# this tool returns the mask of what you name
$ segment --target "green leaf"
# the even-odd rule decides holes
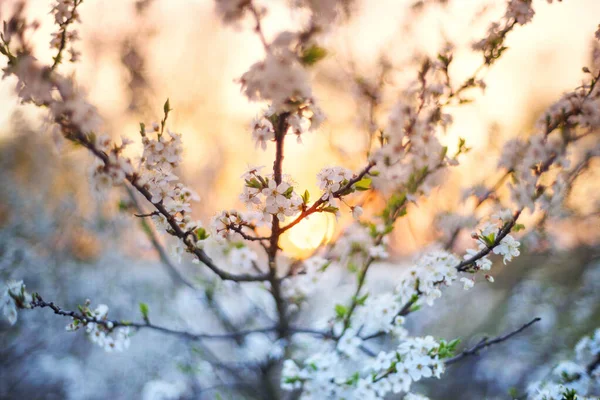
[[[348,270],[353,273],[357,271],[358,271],[358,269],[357,265],[353,262],[350,261],[347,266]]]
[[[511,387],[508,392],[510,397],[513,399],[519,398],[519,392],[517,388],[513,387]]]
[[[201,227],[198,227],[195,232],[198,240],[203,240],[207,239],[210,235],[211,234],[208,234],[205,228]]]
[[[288,199],[290,198],[294,190],[294,189],[291,185],[282,195]]]
[[[368,177],[364,177],[366,178],[363,178],[359,181],[355,183],[354,188],[359,191],[365,191],[370,189],[371,187],[372,179]]]
[[[448,148],[449,147],[445,146],[442,149],[442,151],[440,155],[440,159],[443,160],[445,159],[443,158],[445,158],[447,154]]]
[[[245,180],[247,188],[248,187],[258,189],[262,189],[264,185],[255,178],[253,178],[249,180],[247,179]]]
[[[328,207],[324,207],[320,210],[326,212],[332,213],[336,214],[339,209],[339,208],[332,206],[326,206]]]
[[[448,349],[451,351],[455,351],[455,350],[459,343],[460,345],[461,340],[460,338],[456,338],[448,343]]]
[[[525,229],[525,225],[523,224],[518,223],[514,225],[513,230],[514,232],[518,232]]]
[[[492,247],[493,246],[495,242],[496,234],[494,233],[492,233],[486,236],[481,235],[480,237],[482,238],[488,247]]]
[[[301,61],[304,65],[311,66],[315,64],[327,56],[327,49],[323,48],[316,45],[312,45],[303,51],[301,57]]]
[[[119,200],[118,205],[118,210],[122,212],[127,210],[129,208],[129,204],[126,202],[122,200]]]
[[[360,376],[358,372],[355,372],[346,382],[347,385],[349,385],[353,386],[358,383]]]
[[[308,190],[305,190],[304,194],[301,196],[303,200],[304,204],[308,204],[308,203],[310,200],[310,192],[309,194]]]
[[[319,272],[323,272],[327,270],[327,269],[332,263],[332,261],[327,261],[327,262],[323,264],[323,266],[318,269]]]
[[[576,400],[578,399],[577,394],[577,392],[573,389],[568,389],[563,392],[563,400]]]
[[[364,305],[369,295],[369,293],[367,293],[363,296],[355,298],[356,303],[359,305]]]
[[[419,305],[414,305],[410,307],[409,312],[410,313],[415,312],[419,310],[420,310],[421,306]]]
[[[169,99],[168,98],[164,104],[163,108],[165,116],[171,111]]]
[[[149,309],[148,305],[146,303],[140,302],[139,304],[139,308],[145,322],[148,323],[149,323],[149,316],[148,318]]]
[[[344,319],[347,312],[347,307],[344,306],[340,304],[336,304],[335,306],[335,310],[337,318],[340,319]]]

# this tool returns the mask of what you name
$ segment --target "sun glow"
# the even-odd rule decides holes
[[[283,235],[281,239],[281,244],[286,253],[293,257],[300,258],[308,257],[319,245],[328,243],[332,239],[335,229],[336,222],[334,215],[327,213],[317,213],[302,221]]]

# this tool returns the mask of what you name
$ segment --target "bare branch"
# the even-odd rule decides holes
[[[537,317],[530,321],[519,328],[511,332],[493,339],[483,338],[478,344],[471,348],[465,350],[456,356],[449,359],[445,361],[445,365],[450,365],[455,363],[466,357],[474,355],[478,355],[479,351],[491,346],[505,341],[515,336],[528,328],[537,322],[541,320],[541,318]]]

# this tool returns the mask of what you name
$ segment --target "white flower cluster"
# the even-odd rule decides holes
[[[252,136],[253,140],[255,141],[256,147],[261,146],[262,150],[266,150],[267,146],[267,142],[271,141],[275,139],[275,133],[273,125],[271,121],[268,117],[272,116],[272,114],[268,115],[269,111],[262,114],[262,116],[254,118],[251,124]]]
[[[276,113],[293,109],[295,105],[301,104],[313,97],[308,74],[300,62],[293,48],[298,42],[299,38],[297,34],[290,32],[282,32],[275,38],[265,59],[252,65],[248,71],[244,73],[240,79],[243,92],[250,101],[264,101],[270,103]]]
[[[498,58],[506,48],[503,44],[505,35],[515,24],[524,25],[530,22],[535,14],[535,12],[532,7],[532,0],[510,0],[507,5],[507,9],[505,14],[503,23],[495,22],[491,23],[485,37],[479,41],[475,42],[471,47],[475,50],[483,52],[487,64]]]
[[[446,156],[447,149],[440,142],[437,136],[439,128],[444,129],[452,123],[451,115],[443,113],[439,99],[447,87],[441,84],[434,83],[442,68],[440,62],[431,62],[426,70],[428,84],[424,84],[421,90],[413,89],[405,92],[403,98],[396,103],[389,114],[388,126],[384,131],[384,145],[372,153],[371,159],[376,163],[375,169],[380,173],[377,177],[373,178],[373,183],[376,188],[384,190],[392,190],[400,186],[406,186],[408,182],[415,182],[421,177],[424,181],[419,186],[409,190],[411,195],[418,190],[425,193],[431,188],[425,175],[434,171],[442,165],[447,164],[452,165],[456,162]],[[416,82],[415,87],[420,84]]]
[[[381,224],[368,226],[357,222],[347,227],[335,243],[330,254],[344,265],[354,266],[359,265],[365,261],[370,257],[377,259],[384,259],[388,257],[387,246],[390,238],[385,233],[385,227]],[[376,238],[381,237],[379,241]]]
[[[267,142],[275,140],[275,128],[273,124],[277,122],[279,118],[286,118],[285,122],[287,127],[285,134],[291,134],[295,135],[298,143],[302,143],[302,135],[307,132],[317,130],[325,119],[325,117],[321,109],[310,102],[309,103],[297,105],[296,108],[281,116],[275,115],[275,109],[271,107],[261,113],[261,115],[254,118],[251,124],[252,137],[255,142],[256,146],[266,150]]]
[[[52,34],[52,39],[50,43],[51,48],[60,49],[66,45],[69,46],[68,51],[70,55],[70,62],[76,62],[82,54],[73,47],[74,42],[80,39],[77,30],[67,30],[67,25],[74,22],[80,22],[80,19],[77,7],[83,0],[57,0],[53,6],[51,11],[54,16],[55,22],[61,28],[59,31]]]
[[[81,0],[57,0],[52,7],[51,13],[53,14],[55,21],[56,25],[62,25],[71,20],[80,21],[78,13],[75,6],[81,3]]]
[[[564,181],[564,175],[558,174],[549,191],[540,185],[541,176],[552,167],[567,168],[570,163],[566,149],[565,139],[574,134],[576,128],[588,132],[600,128],[600,91],[597,84],[593,89],[588,85],[584,85],[579,89],[565,95],[557,102],[550,107],[536,125],[537,132],[526,141],[519,139],[513,139],[505,144],[499,162],[499,166],[513,171],[513,181],[510,185],[512,200],[520,207],[535,211],[535,202],[543,191],[544,197],[541,203],[544,210],[556,213],[557,206],[561,204],[568,186]],[[567,124],[569,132],[567,135],[550,135],[552,130]]]
[[[0,304],[0,308],[2,308],[4,316],[12,326],[15,324],[18,316],[17,312],[17,308],[31,308],[32,295],[25,291],[25,286],[22,281],[8,281],[2,295],[2,299]]]
[[[406,276],[396,288],[395,291],[398,296],[399,303],[403,305],[407,303],[417,295],[418,299],[415,304],[420,305],[424,303],[430,306],[442,295],[440,285],[451,285],[457,278],[458,274],[455,267],[459,263],[459,259],[454,255],[445,251],[440,250],[431,252],[421,256],[417,260],[416,265],[412,267],[407,271]]]
[[[91,320],[83,320],[74,318],[70,324],[66,326],[66,331],[77,331],[84,326],[87,335],[92,342],[103,348],[106,352],[110,352],[114,351],[121,352],[128,348],[130,344],[130,328],[121,326],[115,328],[113,323],[107,319],[109,309],[107,305],[101,304],[94,310],[89,309],[89,300],[82,309],[82,314]],[[103,323],[94,321],[102,321]]]
[[[492,245],[495,241],[500,228],[497,223],[486,223],[481,229],[478,235],[478,250],[468,249],[465,259],[469,259],[480,251]],[[492,252],[495,254],[502,255],[504,263],[512,261],[513,257],[516,257],[520,255],[520,249],[519,251],[520,242],[517,241],[509,234],[502,238],[498,245],[493,248]],[[479,270],[487,271],[491,269],[491,261],[485,256],[476,261],[476,269]]]
[[[509,184],[511,191],[511,198],[519,208],[528,208],[533,212],[535,209],[535,204],[538,194],[538,185],[540,176],[544,171],[542,168],[543,163],[549,160],[553,160],[552,163],[560,165],[564,167],[568,165],[568,160],[564,157],[565,149],[564,142],[559,138],[551,138],[542,133],[531,136],[527,142],[516,139],[507,142],[502,152],[499,163],[499,167],[504,167],[513,171],[513,183]],[[557,193],[558,197],[562,194]]]
[[[134,171],[132,164],[130,159],[122,155],[124,149],[132,142],[123,137],[121,146],[114,145],[108,135],[104,134],[98,136],[95,143],[97,148],[107,154],[109,158],[107,163],[97,161],[92,176],[96,189],[101,193],[110,188],[123,182],[126,176],[131,175]]]
[[[507,7],[507,11],[505,17],[507,20],[513,19],[520,25],[524,25],[531,21],[534,17],[535,13],[532,7],[532,0],[510,0]]]
[[[281,385],[284,390],[292,390],[302,388],[302,399],[344,398],[349,399],[380,399],[391,393],[409,392],[412,383],[425,378],[434,377],[439,378],[445,369],[443,361],[439,357],[440,344],[434,340],[431,336],[423,337],[408,338],[401,342],[395,350],[388,353],[382,352],[375,358],[371,359],[363,369],[349,377],[343,357],[335,352],[326,352],[318,353],[305,360],[301,369],[293,360],[285,360],[281,381]],[[355,348],[359,345],[361,340],[353,332],[341,338],[337,349],[350,347]]]
[[[265,101],[270,103],[276,112],[292,109],[294,103],[301,103],[312,97],[312,93],[307,72],[298,61],[294,54],[288,51],[284,51],[276,53],[269,53],[265,59],[254,64],[240,79],[242,90],[250,101]]]
[[[23,103],[32,102],[37,105],[49,104],[53,101],[52,92],[52,84],[44,74],[44,71],[38,62],[33,56],[27,55],[23,55],[16,60],[14,64],[7,66],[4,70],[4,77],[12,74],[16,76],[18,80],[16,87],[17,94]]]
[[[164,121],[160,124],[154,123],[150,129],[143,128],[141,132],[144,149],[139,170],[138,182],[152,194],[151,203],[161,203],[170,214],[175,217],[175,221],[183,231],[193,230],[202,225],[198,221],[191,220],[191,201],[199,201],[200,199],[197,193],[180,183],[178,177],[174,172],[181,162],[183,152],[181,134],[172,132],[168,129],[164,133]],[[164,230],[170,228],[165,215],[159,214],[152,217],[159,229]]]
[[[349,180],[353,178],[353,172],[348,169],[341,167],[325,167],[317,175],[317,182],[319,187],[323,192],[322,199],[327,199],[329,203],[335,206],[336,204],[334,196],[334,193],[338,191],[347,184]]]
[[[233,24],[237,22],[243,18],[246,10],[251,3],[251,1],[245,0],[215,0],[217,14],[220,16],[225,24]]]
[[[297,141],[301,144],[301,137],[305,132],[317,130],[325,118],[323,112],[318,106],[313,96],[308,74],[301,60],[301,56],[298,52],[300,48],[300,34],[292,32],[281,32],[269,46],[266,57],[263,61],[255,63],[240,79],[243,92],[250,101],[265,101],[271,106],[252,122],[252,134],[256,144],[261,146],[264,151],[267,142],[275,138],[275,123],[281,130],[283,126],[286,131],[281,134],[293,134],[297,136]],[[280,118],[285,118],[284,123],[280,123]]]
[[[324,270],[329,266],[330,262],[324,258],[317,256],[313,256],[302,261],[301,269],[296,272],[293,277],[286,279],[281,282],[281,289],[283,297],[287,299],[293,305],[292,309],[299,307],[308,297],[311,294],[317,289],[317,285]]]
[[[77,89],[71,79],[55,74],[49,80],[46,72],[33,57],[23,56],[18,58],[16,64],[8,67],[4,72],[16,75],[19,80],[17,87],[19,95],[23,101],[31,101],[39,105],[47,105],[52,112],[52,119],[60,123],[67,138],[77,141],[91,141],[95,151],[106,154],[106,159],[98,163],[92,173],[97,189],[104,189],[121,183],[124,178],[138,174],[136,181],[150,192],[154,203],[162,202],[163,206],[174,216],[177,224],[185,231],[194,229],[199,223],[191,220],[191,209],[190,202],[199,200],[198,195],[178,182],[178,178],[173,172],[181,161],[182,148],[181,135],[165,129],[166,116],[170,110],[168,101],[165,105],[165,119],[159,124],[153,124],[151,129],[146,130],[142,124],[141,132],[144,150],[139,171],[134,170],[131,160],[122,154],[126,147],[133,142],[123,137],[121,145],[115,145],[107,134],[98,134],[102,121],[95,107],[87,102],[82,92]],[[153,218],[160,229],[169,229],[169,223],[163,215],[154,215]],[[54,87],[59,90],[60,98],[51,95]]]
[[[401,310],[402,305],[398,299],[397,295],[391,292],[373,295],[369,294],[363,304],[358,306],[351,319],[351,325],[361,327],[362,334],[368,334],[380,332],[384,332],[392,334],[395,338],[403,338],[407,336],[408,332],[403,326],[404,322],[404,317],[397,315]]]
[[[240,197],[248,209],[260,212],[260,223],[268,223],[272,221],[272,216],[276,215],[281,223],[287,218],[295,215],[302,211],[306,201],[299,194],[295,192],[293,184],[289,176],[284,175],[281,183],[277,184],[272,174],[264,175],[259,174],[262,167],[252,167],[242,176],[245,181],[245,186]]]
[[[241,245],[232,247],[228,253],[229,265],[242,271],[247,272],[253,270],[254,263],[258,260],[258,256],[253,250],[246,246]]]
[[[229,211],[222,211],[216,214],[211,220],[211,229],[214,236],[217,240],[227,240],[232,241],[238,239],[242,239],[236,231],[236,229],[240,229],[244,226],[248,225],[249,223],[245,217],[240,213],[234,210]]]
[[[548,381],[537,382],[531,385],[528,389],[528,400],[563,400],[568,393],[577,395],[574,398],[581,400],[590,400],[595,399],[590,395],[597,394],[600,390],[600,363],[597,362],[600,358],[600,328],[595,331],[593,335],[582,338],[577,344],[575,348],[575,361],[564,361],[560,363],[553,369],[551,379]],[[595,367],[590,369],[590,365]]]
[[[423,395],[419,394],[412,393],[408,393],[404,398],[403,400],[430,400],[429,398]]]
[[[294,0],[297,6],[310,8],[311,12],[311,20],[312,24],[322,29],[327,29],[331,27],[340,12],[338,9],[339,5],[343,1],[337,0]]]

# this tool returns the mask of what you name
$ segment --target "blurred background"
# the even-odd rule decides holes
[[[248,103],[236,81],[264,53],[249,20],[236,27],[224,27],[209,0],[85,1],[80,9],[81,63],[61,65],[62,73],[73,74],[103,117],[106,131],[116,138],[122,135],[137,139],[138,123],[159,121],[166,97],[174,109],[170,116],[170,129],[183,133],[185,148],[181,179],[202,196],[193,212],[206,223],[217,210],[240,208],[241,176],[248,165],[271,165],[273,152],[255,149],[249,127],[251,120],[265,105]],[[0,280],[23,279],[29,289],[72,309],[87,298],[111,306],[111,317],[132,319],[141,300],[148,303],[156,320],[164,324],[189,324],[177,309],[188,296],[166,270],[139,220],[132,219],[126,191],[118,188],[102,200],[94,196],[89,183],[90,155],[54,136],[42,110],[20,105],[14,93],[14,80],[0,80]],[[478,284],[472,293],[449,289],[446,313],[420,311],[408,322],[413,334],[424,332],[440,337],[464,337],[467,344],[475,344],[482,334],[497,335],[540,315],[543,321],[523,336],[450,368],[441,381],[425,382],[432,399],[506,399],[509,387],[523,388],[529,382],[544,376],[553,363],[569,356],[576,341],[600,325],[600,202],[600,169],[596,163],[577,181],[564,216],[548,220],[543,235],[524,241],[525,255],[509,266],[495,265],[496,284]],[[375,85],[385,67],[385,85],[376,116],[379,126],[386,126],[386,113],[400,92],[415,76],[422,56],[435,56],[448,40],[456,46],[452,74],[456,83],[469,76],[482,62],[469,48],[504,11],[504,2],[473,0],[435,1],[355,0],[336,26],[321,39],[330,55],[312,70],[315,94],[328,119],[320,130],[303,136],[303,143],[286,142],[285,171],[316,197],[316,173],[325,166],[341,165],[356,170],[364,165],[369,138],[365,99],[360,95],[360,85]],[[509,138],[529,136],[542,112],[564,93],[582,84],[582,67],[592,63],[593,35],[600,20],[600,1],[582,0],[551,4],[534,0],[536,15],[532,23],[509,34],[506,55],[485,74],[487,88],[470,96],[476,101],[451,110],[455,123],[441,139],[452,151],[462,136],[473,151],[444,177],[445,187],[432,192],[399,221],[392,242],[393,262],[381,268],[383,277],[409,264],[412,256],[444,235],[434,222],[449,209],[469,214],[474,203],[461,202],[462,189],[481,183],[493,184],[500,174],[495,170],[501,145]],[[213,393],[198,395],[191,388],[207,379],[192,345],[145,330],[136,334],[128,352],[108,355],[88,343],[84,335],[64,332],[67,322],[41,310],[21,313],[14,328],[0,321],[0,399],[215,398]],[[307,257],[323,239],[333,239],[353,218],[345,213],[340,219],[317,215],[284,238],[284,249],[294,257]],[[289,1],[264,1],[270,10],[263,23],[267,38],[302,25],[306,16]],[[28,0],[27,13],[42,24],[32,39],[37,58],[47,61],[54,55],[48,45],[53,27],[48,0]],[[0,1],[1,19],[9,16],[15,1]],[[469,245],[468,229],[457,241],[457,251]],[[534,227],[540,215],[525,215],[524,225]],[[197,268],[186,261],[181,269],[193,277]],[[482,207],[479,217],[490,211]]]

